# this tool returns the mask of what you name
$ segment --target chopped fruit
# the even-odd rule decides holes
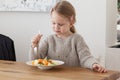
[[[56,65],[52,62],[53,61],[46,58],[48,57],[43,58],[45,59],[39,59],[32,61],[32,65],[40,65],[49,66]]]

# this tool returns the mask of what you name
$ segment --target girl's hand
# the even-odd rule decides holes
[[[92,68],[94,69],[92,70],[102,73],[104,73],[108,71],[102,66],[96,63],[94,64],[93,64]]]
[[[38,34],[34,36],[31,42],[32,42],[32,46],[33,48],[37,47],[38,44],[42,36],[41,34]]]

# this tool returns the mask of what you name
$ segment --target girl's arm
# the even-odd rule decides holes
[[[35,44],[36,46],[34,48],[33,44],[30,48],[29,56],[29,60],[33,60],[41,58],[45,58],[47,54],[48,48],[48,43],[46,38],[45,40],[41,41],[39,45],[39,43]]]
[[[29,55],[29,60],[34,60],[39,58],[38,50],[38,46],[34,48],[34,47],[31,46],[30,48]]]
[[[88,47],[84,41],[82,37],[78,39],[77,49],[78,53],[78,54],[80,61],[81,66],[92,69],[92,70],[102,73],[107,72],[107,71],[104,67],[99,64],[99,63],[91,54]]]
[[[42,36],[41,34],[36,34],[38,35],[35,35],[31,41],[31,45],[29,55],[29,60],[33,60],[38,58],[38,49],[40,40]]]
[[[99,63],[98,62],[91,54],[90,51],[83,38],[80,36],[77,41],[77,51],[80,62],[80,64],[83,68],[84,67],[92,69],[92,65],[95,63]]]

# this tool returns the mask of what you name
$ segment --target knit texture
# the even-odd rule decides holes
[[[53,35],[48,36],[46,39],[41,42],[40,43],[38,47],[37,46],[37,50],[36,53],[32,47],[31,46],[30,52],[29,59],[32,60],[40,58],[45,58],[46,56],[51,59],[61,60],[65,62],[65,65],[70,66],[79,66],[88,68],[92,69],[92,64],[97,63],[98,63],[95,59],[91,54],[88,47],[85,42],[81,35],[75,33],[71,35],[65,39],[62,39],[56,36],[55,34]]]

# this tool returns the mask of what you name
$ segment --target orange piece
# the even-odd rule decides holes
[[[47,60],[43,60],[43,64],[46,65],[48,65],[48,61]]]
[[[38,59],[38,63],[42,63],[43,61],[43,59]]]
[[[32,65],[34,65],[34,61],[32,61]]]

